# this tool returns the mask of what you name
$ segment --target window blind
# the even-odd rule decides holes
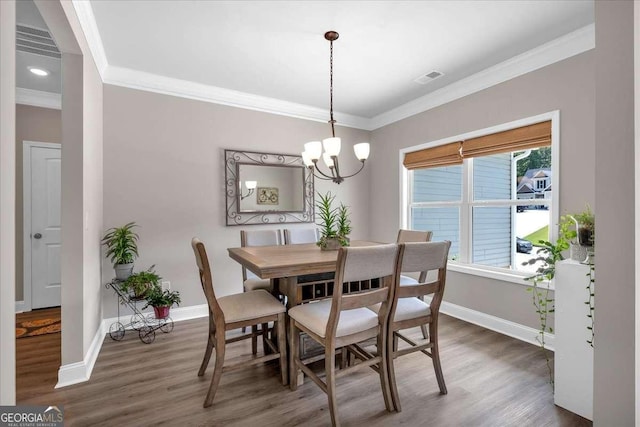
[[[463,141],[454,142],[405,154],[403,165],[410,170],[422,168],[438,167],[462,164],[464,158],[484,156],[515,151],[522,151],[551,145],[551,121],[538,123],[478,137]]]

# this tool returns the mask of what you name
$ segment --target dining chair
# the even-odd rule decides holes
[[[354,369],[375,365],[380,377],[380,382],[387,411],[393,411],[388,380],[386,352],[380,351],[360,363],[352,364],[336,373],[335,360],[336,349],[345,347],[357,354],[364,351],[357,343],[375,338],[379,349],[384,349],[386,345],[388,311],[392,293],[397,280],[400,249],[396,243],[376,246],[341,248],[338,253],[334,285],[332,298],[296,306],[289,309],[290,327],[289,344],[290,352],[290,388],[296,391],[298,375],[301,371],[313,380],[327,395],[332,424],[336,426],[340,424],[337,410],[336,391],[336,379]],[[326,376],[324,381],[306,365],[316,358],[302,360],[300,356],[299,336],[303,332],[324,347],[325,371]],[[343,286],[348,286],[353,282],[364,282],[372,285],[373,280],[379,280],[379,287],[371,286],[365,291],[343,295]],[[381,304],[378,313],[371,312],[367,307],[377,303]]]
[[[432,358],[436,377],[441,394],[447,394],[446,388],[439,355],[438,336],[438,322],[439,310],[445,289],[446,275],[446,270],[451,242],[447,241],[439,242],[412,242],[401,244],[404,248],[401,264],[401,271],[417,272],[437,270],[437,279],[429,282],[403,286],[397,285],[393,293],[388,325],[387,348],[387,354],[389,379],[393,404],[396,411],[401,412],[401,406],[397,388],[395,373],[394,359],[415,352],[421,352]],[[424,343],[418,343],[401,334],[400,330],[428,324],[429,330],[428,337]],[[424,295],[432,295],[431,301],[427,303],[417,298]],[[405,341],[410,347],[400,349],[398,345],[398,339]]]
[[[285,308],[278,300],[265,290],[261,289],[225,296],[220,298],[216,297],[213,285],[210,266],[204,244],[197,238],[193,238],[191,242],[199,272],[202,288],[206,297],[209,309],[209,328],[207,344],[203,360],[197,376],[203,376],[208,365],[214,348],[216,353],[214,371],[203,407],[211,406],[223,372],[251,366],[279,358],[282,384],[286,385],[288,381],[288,369],[286,347]],[[257,333],[263,336],[263,347],[264,355],[248,360],[244,359],[233,363],[225,364],[226,345],[235,342],[256,336]],[[277,330],[278,341],[277,345],[267,337],[268,330],[264,328],[259,332],[255,326],[260,324],[265,325],[269,322],[274,322],[274,326]],[[240,328],[252,325],[252,333],[226,339],[226,331]],[[268,348],[272,353],[267,354]]]
[[[427,242],[431,241],[433,235],[432,231],[409,230],[405,229],[399,229],[396,243],[419,242]],[[400,286],[413,285],[423,282],[426,280],[427,271],[421,271],[418,279],[400,274]],[[428,338],[428,331],[426,326],[422,324],[421,329],[424,339]],[[419,296],[418,299],[424,300],[424,296]]]
[[[282,245],[281,231],[279,230],[240,230],[241,242],[241,247]],[[271,292],[273,289],[270,279],[261,279],[243,266],[242,268],[243,282],[243,287],[245,292],[260,289],[264,289]]]
[[[293,244],[298,244],[315,243],[319,240],[318,229],[316,228],[297,228],[293,229],[284,229],[284,241],[286,245]]]

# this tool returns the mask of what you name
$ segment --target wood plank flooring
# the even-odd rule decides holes
[[[61,362],[61,333],[53,333],[39,336],[18,338],[16,342],[16,398],[19,403],[49,392],[55,387],[58,372]],[[42,309],[16,314],[16,322],[32,321],[60,316],[60,307]]]
[[[203,379],[196,376],[206,344],[208,320],[203,318],[177,323],[173,332],[165,335],[159,331],[155,342],[149,345],[141,343],[136,334],[128,331],[123,342],[114,342],[107,336],[90,381],[61,389],[21,394],[19,404],[64,405],[66,426],[147,426],[154,425],[187,426],[330,426],[326,396],[309,380],[294,393],[280,384],[277,363],[224,373],[212,407],[204,409],[202,405],[212,375],[213,359]],[[443,315],[440,322],[441,358],[449,395],[440,396],[430,358],[418,353],[396,360],[396,371],[403,412],[386,413],[377,374],[367,368],[337,380],[339,414],[343,425],[375,427],[402,425],[411,426],[592,426],[591,422],[554,405],[543,355],[537,347]],[[228,347],[227,356],[250,353],[250,344],[246,341]],[[421,334],[417,328],[413,334],[417,337]]]

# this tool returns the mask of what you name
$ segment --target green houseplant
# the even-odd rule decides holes
[[[134,298],[141,299],[147,296],[148,292],[156,287],[159,287],[159,282],[161,278],[154,270],[155,265],[152,265],[149,269],[132,274],[128,278],[122,282],[120,286],[123,292],[132,293]]]
[[[174,305],[179,305],[181,301],[180,295],[178,291],[162,290],[161,287],[156,285],[149,290],[145,298],[147,302],[143,309],[145,309],[150,306],[153,307],[156,319],[166,319],[169,315],[170,307]]]
[[[130,276],[133,270],[133,264],[135,259],[138,255],[137,243],[139,236],[133,229],[138,226],[134,222],[130,222],[121,227],[116,227],[108,229],[102,240],[102,244],[107,248],[105,255],[114,265],[115,274],[117,279],[124,280]]]
[[[348,235],[351,231],[351,223],[348,214],[348,208],[342,204],[338,209],[332,206],[336,196],[328,192],[325,195],[319,194],[319,200],[316,206],[318,210],[318,214],[320,222],[316,224],[320,227],[320,238],[317,244],[322,250],[336,250],[343,246],[348,246],[349,242]]]

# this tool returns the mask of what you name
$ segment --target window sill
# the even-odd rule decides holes
[[[462,264],[455,261],[448,261],[448,270],[460,273],[478,276],[517,284],[521,286],[532,287],[532,282],[523,279],[530,276],[533,274],[524,273],[509,272],[505,270],[490,269],[477,265]],[[544,289],[555,290],[554,282],[545,282],[539,283],[538,287]]]

